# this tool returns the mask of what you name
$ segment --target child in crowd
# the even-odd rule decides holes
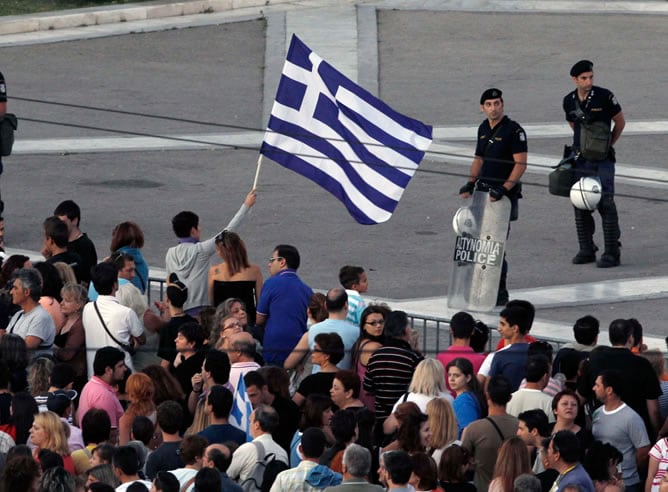
[[[368,278],[363,267],[346,265],[341,268],[339,274],[339,280],[341,284],[346,290],[348,297],[348,312],[347,321],[356,325],[359,325],[361,315],[366,306],[364,301],[360,294],[367,292],[368,288]]]

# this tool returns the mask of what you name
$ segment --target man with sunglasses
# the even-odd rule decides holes
[[[257,325],[264,328],[263,347],[263,356],[267,365],[283,366],[286,359],[307,329],[307,316],[306,312],[313,290],[298,277],[297,273],[300,263],[300,256],[296,246],[281,244],[275,247],[268,261],[268,265],[271,276],[264,284],[258,304],[257,309],[256,321]]]

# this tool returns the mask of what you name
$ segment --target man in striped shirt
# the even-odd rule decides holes
[[[375,405],[376,423],[382,428],[383,421],[391,414],[394,404],[407,392],[415,367],[424,357],[412,348],[408,341],[410,336],[410,327],[408,317],[404,311],[393,311],[387,317],[384,328],[385,344],[370,356],[364,381],[364,388],[367,393],[375,395]]]

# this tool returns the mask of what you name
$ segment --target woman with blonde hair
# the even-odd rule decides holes
[[[41,450],[45,449],[55,453],[61,456],[63,460],[63,467],[74,476],[76,472],[69,448],[65,424],[56,413],[50,411],[42,412],[36,414],[30,431],[30,441],[36,447],[33,451],[33,457],[37,460]]]
[[[514,481],[519,475],[532,473],[528,449],[526,444],[520,438],[515,436],[510,438],[505,441],[499,451],[497,458],[493,475],[493,479],[489,487],[489,492],[513,492],[514,488]]]
[[[435,462],[439,463],[444,450],[448,447],[457,442],[458,436],[458,423],[452,405],[446,400],[440,398],[436,398],[427,403],[427,413],[430,431],[431,432],[430,453]]]
[[[208,285],[209,299],[213,306],[217,306],[227,299],[232,297],[242,299],[246,305],[250,324],[255,325],[256,308],[260,295],[263,283],[262,271],[258,265],[249,263],[246,245],[237,233],[225,230],[215,238],[216,249],[223,262],[213,266],[209,269]]]
[[[405,402],[415,402],[422,412],[426,415],[428,402],[435,398],[440,398],[445,399],[449,402],[452,402],[452,397],[445,387],[445,371],[441,362],[433,358],[428,358],[421,361],[416,367],[407,393],[400,398],[394,406],[393,411],[393,415],[396,410],[398,405]],[[396,418],[390,415],[383,424],[384,434],[391,434],[397,429],[398,425]]]
[[[61,290],[61,310],[65,317],[65,322],[62,328],[57,332],[54,342],[54,357],[61,362],[68,362],[75,370],[74,388],[80,393],[87,380],[87,366],[85,344],[85,335],[81,315],[88,298],[87,289],[75,282],[66,284]]]
[[[53,265],[57,270],[63,284],[64,285],[71,283],[77,283],[76,275],[75,275],[74,271],[71,266],[64,262],[57,262],[53,264]]]
[[[147,416],[155,425],[156,417],[156,406],[154,402],[155,387],[150,377],[143,373],[134,373],[128,377],[125,388],[130,403],[127,409],[119,420],[119,445],[126,445],[130,440],[130,433],[135,417],[140,416]]]

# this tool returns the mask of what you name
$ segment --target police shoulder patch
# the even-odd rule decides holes
[[[0,83],[0,94],[5,94],[6,92],[6,87],[5,83]]]
[[[522,131],[520,132],[519,133],[519,140],[523,142],[526,141],[526,137],[524,132]]]

